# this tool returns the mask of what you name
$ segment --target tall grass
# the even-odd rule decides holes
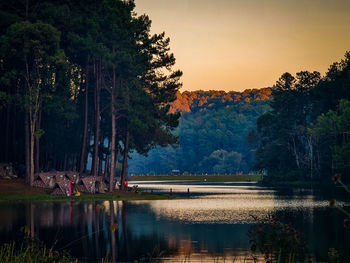
[[[42,244],[38,241],[34,241],[29,238],[25,238],[23,242],[19,244],[15,242],[5,244],[1,245],[0,250],[0,263],[22,263],[26,262],[31,263],[63,263],[74,262],[70,255],[66,252],[58,252],[52,249],[54,248],[49,249]]]

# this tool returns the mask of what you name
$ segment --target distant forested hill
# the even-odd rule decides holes
[[[129,169],[129,174],[164,174],[169,173],[173,170],[178,170],[182,173],[208,173],[222,174],[229,173],[248,172],[253,165],[254,157],[254,145],[250,145],[247,141],[247,137],[250,132],[256,128],[256,119],[262,114],[270,109],[269,102],[271,95],[271,88],[264,88],[262,89],[245,90],[244,92],[206,91],[197,91],[191,92],[187,91],[177,94],[177,100],[171,105],[171,112],[181,112],[182,114],[179,127],[175,130],[175,134],[179,137],[179,145],[174,147],[158,148],[150,151],[147,157],[137,154],[132,154]]]
[[[176,101],[172,103],[171,112],[191,112],[198,111],[206,109],[219,108],[245,103],[263,101],[268,101],[271,97],[271,88],[264,88],[262,89],[248,89],[242,92],[238,92],[234,91],[227,92],[218,90],[204,91],[201,90],[197,91],[186,91],[182,93],[178,92]]]

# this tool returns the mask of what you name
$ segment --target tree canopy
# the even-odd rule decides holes
[[[257,126],[259,146],[256,153],[255,170],[266,170],[268,174],[267,180],[275,181],[284,180],[325,180],[337,172],[343,173],[345,180],[349,180],[348,162],[350,158],[348,140],[349,127],[348,122],[348,111],[350,95],[350,53],[347,52],[342,61],[332,64],[323,78],[318,72],[302,71],[293,76],[289,73],[283,74],[272,89],[271,110],[259,117],[257,121]]]
[[[131,156],[129,173],[138,174],[167,174],[174,170],[179,170],[180,173],[234,174],[243,172],[248,173],[253,164],[255,144],[250,140],[255,135],[250,133],[256,126],[256,119],[263,113],[270,109],[269,104],[271,89],[267,88],[258,90],[248,90],[241,92],[207,91],[200,91],[177,93],[177,100],[170,105],[173,112],[182,112],[179,126],[174,132],[179,138],[179,147],[158,148],[149,152],[146,158],[137,154],[132,154]],[[247,135],[250,139],[246,139]]]
[[[0,97],[1,133],[0,138],[6,149],[0,153],[0,161],[25,164],[28,181],[32,184],[35,172],[53,169],[62,170],[75,169],[85,173],[109,175],[111,191],[115,173],[118,152],[123,154],[123,181],[126,175],[128,154],[132,149],[144,154],[158,145],[164,146],[177,143],[177,137],[171,132],[178,124],[179,114],[169,112],[171,102],[175,100],[180,84],[181,71],[173,69],[176,60],[169,47],[170,39],[163,33],[151,35],[151,20],[145,15],[137,16],[134,10],[135,5],[133,1],[110,0],[88,1],[28,1],[18,0],[16,1],[0,1],[1,15],[0,64],[1,76]],[[89,155],[93,163],[89,172],[87,166]]]

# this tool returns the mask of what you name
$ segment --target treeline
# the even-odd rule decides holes
[[[177,94],[177,100],[173,102],[171,107],[173,112],[182,112],[179,126],[174,132],[179,138],[179,145],[175,147],[160,148],[150,151],[147,157],[136,154],[131,155],[129,174],[169,174],[173,170],[178,170],[182,174],[190,173],[209,174],[232,174],[244,172],[245,173],[249,172],[254,163],[254,144],[249,143],[251,139],[249,135],[250,131],[256,128],[256,119],[262,114],[270,109],[269,104],[271,89],[267,88],[259,90],[255,89],[242,92],[204,91],[183,92]]]
[[[259,117],[257,121],[257,129],[254,133],[256,138],[255,142],[257,147],[255,169],[260,170],[266,170],[268,174],[265,180],[272,181],[317,180],[327,180],[336,173],[342,174],[343,178],[349,182],[350,166],[350,53],[346,52],[344,59],[331,65],[324,77],[318,72],[301,71],[294,76],[288,73],[283,74],[272,89],[271,110]]]
[[[190,112],[201,111],[206,109],[219,108],[232,105],[236,105],[240,103],[244,103],[261,101],[265,101],[270,99],[271,95],[271,88],[263,88],[261,89],[247,89],[242,92],[232,91],[227,92],[220,90],[200,91],[190,91],[178,92],[176,100],[171,104],[170,112]]]
[[[31,185],[34,179],[34,173],[43,170],[77,170],[82,173],[103,174],[109,178],[111,191],[118,158],[122,164],[122,181],[126,176],[128,154],[132,149],[144,154],[157,145],[163,146],[177,142],[177,138],[172,134],[172,130],[178,125],[179,113],[169,113],[169,103],[175,100],[180,84],[181,71],[173,70],[175,58],[169,51],[169,40],[164,33],[150,35],[151,20],[145,15],[137,16],[134,11],[134,1],[110,0],[59,0],[41,1],[17,0],[0,2],[0,141],[1,145],[0,162],[11,162],[18,165],[25,164],[27,179]],[[88,155],[92,157],[91,171],[86,170]]]

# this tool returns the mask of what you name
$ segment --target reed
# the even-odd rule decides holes
[[[19,244],[15,242],[5,244],[1,245],[0,250],[0,262],[5,263],[21,263],[25,262],[34,263],[63,263],[74,262],[70,255],[66,251],[60,252],[56,251],[52,248],[49,249],[40,242],[29,238],[25,238],[24,241]]]

